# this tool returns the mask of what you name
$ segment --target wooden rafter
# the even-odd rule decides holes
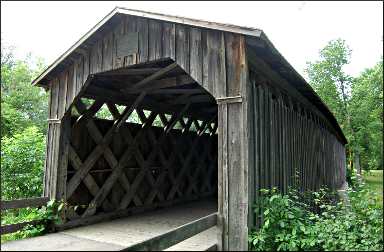
[[[142,80],[131,87],[130,88],[122,89],[121,92],[125,93],[129,93],[128,91],[132,89],[139,89],[143,88],[147,85],[152,81],[159,78],[164,75],[166,74],[178,66],[177,63],[173,63],[165,67],[151,75]]]

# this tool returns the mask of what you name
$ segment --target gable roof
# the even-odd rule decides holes
[[[83,36],[72,46],[50,65],[36,78],[32,81],[32,85],[47,87],[47,84],[50,78],[50,74],[55,73],[55,70],[66,66],[66,62],[72,55],[79,54],[83,51],[82,47],[86,42],[94,37],[97,32],[108,26],[108,23],[112,24],[115,18],[120,15],[128,15],[158,20],[204,28],[246,35],[247,39],[247,44],[256,49],[260,45],[259,40],[263,43],[262,47],[268,48],[268,56],[263,56],[264,60],[268,61],[268,58],[273,58],[273,68],[278,73],[300,92],[308,100],[323,113],[333,126],[342,142],[346,145],[347,141],[336,119],[330,110],[313,89],[305,80],[289,63],[278,51],[270,41],[262,30],[254,28],[214,22],[206,21],[183,17],[156,13],[119,7],[116,7]],[[253,45],[253,43],[259,43],[259,45]]]
[[[194,26],[203,28],[212,29],[242,34],[250,36],[258,37],[262,34],[261,30],[254,28],[238,26],[230,24],[226,24],[206,21],[183,17],[163,14],[131,9],[120,7],[116,7],[92,28],[83,36],[72,46],[50,65],[36,78],[32,81],[32,85],[45,86],[42,82],[47,75],[64,60],[77,50],[83,42],[84,42],[88,39],[95,33],[104,25],[114,17],[119,14],[131,15],[132,16],[148,18],[182,24]]]

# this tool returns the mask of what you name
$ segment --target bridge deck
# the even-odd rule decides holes
[[[111,221],[76,228],[42,236],[26,239],[16,241],[12,241],[1,244],[1,250],[15,251],[16,250],[116,250],[120,250],[134,244],[163,233],[194,220],[200,218],[217,211],[217,206],[214,201],[205,200],[157,210]],[[167,249],[168,250],[204,250],[217,243],[217,235],[216,226],[205,231]]]

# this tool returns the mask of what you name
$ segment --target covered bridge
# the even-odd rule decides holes
[[[247,250],[247,232],[259,222],[252,211],[252,204],[258,196],[258,189],[276,186],[285,192],[289,186],[296,184],[304,190],[315,190],[324,185],[334,189],[340,188],[345,180],[345,145],[347,141],[332,113],[308,84],[279,53],[261,30],[122,8],[116,8],[102,20],[34,80],[33,84],[48,89],[50,94],[44,189],[45,196],[58,199],[80,207],[65,212],[63,229],[121,217],[159,208],[181,207],[191,201],[210,201],[217,211],[218,250]]]

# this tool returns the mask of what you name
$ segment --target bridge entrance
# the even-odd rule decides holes
[[[217,168],[218,138],[217,105],[214,98],[171,60],[164,60],[122,68],[89,76],[78,95],[62,119],[62,144],[68,158],[61,167],[66,183],[57,189],[56,194],[67,203],[64,224],[57,228],[61,230],[124,217],[161,208],[181,208],[190,202],[195,202],[195,207],[199,205],[198,201],[206,202],[201,206],[209,212],[217,212]],[[185,214],[189,211],[186,205]]]

